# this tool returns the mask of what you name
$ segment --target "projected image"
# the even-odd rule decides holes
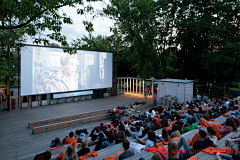
[[[112,87],[112,53],[99,52],[87,51],[83,51],[79,50],[76,54],[71,55],[67,53],[64,53],[62,49],[43,47],[27,46],[22,48],[21,53],[21,95],[29,95],[36,94],[53,93],[74,91],[79,90],[83,90],[103,88],[108,88]]]

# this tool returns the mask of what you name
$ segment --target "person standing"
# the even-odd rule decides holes
[[[158,97],[156,91],[153,96],[153,108],[154,106],[157,107],[157,103]]]
[[[144,90],[145,99],[147,99],[148,89],[149,88],[145,87]]]

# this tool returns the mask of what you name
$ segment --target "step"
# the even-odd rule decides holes
[[[110,118],[110,114],[103,114],[96,116],[92,116],[85,118],[76,119],[68,121],[61,122],[47,125],[40,126],[38,127],[34,127],[32,131],[32,134],[36,134],[50,131],[68,127],[80,125],[82,124],[96,121]]]

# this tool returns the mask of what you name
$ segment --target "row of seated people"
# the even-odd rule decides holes
[[[95,145],[95,151],[111,146],[118,143],[124,142],[126,139],[125,135],[129,136],[133,138],[137,138],[141,143],[146,145],[145,149],[152,146],[157,143],[147,143],[147,140],[139,140],[141,136],[147,134],[145,133],[151,134],[147,137],[153,137],[150,131],[158,129],[162,127],[164,128],[163,130],[162,137],[158,137],[158,142],[163,140],[167,141],[175,136],[179,136],[178,132],[182,133],[186,130],[185,128],[189,128],[193,127],[192,122],[196,123],[195,117],[189,118],[185,124],[181,121],[184,121],[179,118],[179,115],[171,116],[169,121],[164,117],[160,124],[154,119],[153,121],[154,115],[151,119],[151,116],[148,116],[148,113],[145,114],[137,118],[133,116],[128,119],[128,122],[120,123],[115,122],[112,126],[114,127],[112,129],[110,125],[107,127],[102,124],[98,127],[95,127],[90,135],[87,139],[87,132],[85,129],[84,131],[78,130],[76,131],[76,135],[72,132],[69,133],[69,136],[63,144],[67,144],[77,140],[77,145],[76,143],[75,151],[78,155],[74,157],[79,157],[91,151],[87,146]],[[56,147],[61,144],[60,138],[56,138],[55,143],[54,141],[53,147]],[[166,129],[172,122],[172,129],[168,130]],[[141,119],[148,117],[146,121],[141,123]],[[226,120],[226,127],[230,123]],[[69,150],[68,154],[71,150],[71,146],[67,149]],[[82,149],[76,150],[77,147]],[[75,154],[72,151],[71,154]],[[183,127],[178,127],[182,125]],[[170,132],[170,134],[167,133]]]

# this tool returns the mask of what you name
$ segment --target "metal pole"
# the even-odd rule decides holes
[[[224,86],[224,96],[222,97],[225,97],[225,83]]]
[[[122,93],[122,77],[121,79],[121,95]]]
[[[154,90],[154,83],[152,79],[152,96],[153,98]]]
[[[141,96],[141,87],[142,87],[141,83],[141,79],[140,78],[140,82],[139,85],[140,83],[139,93]]]
[[[118,91],[118,96],[119,94],[119,79],[117,79],[117,83]]]
[[[130,79],[130,94],[131,92],[131,83],[132,81],[130,77]]]
[[[8,77],[8,84],[9,82],[8,89],[7,97],[8,101],[7,106],[7,110],[10,111],[11,110],[10,105],[10,85],[11,87],[10,80],[10,44],[8,44],[8,60],[9,58],[8,67],[8,72],[9,70]]]
[[[134,94],[134,89],[135,83],[133,78],[133,80],[133,92]]]
[[[125,92],[125,77],[124,79],[124,94]]]

